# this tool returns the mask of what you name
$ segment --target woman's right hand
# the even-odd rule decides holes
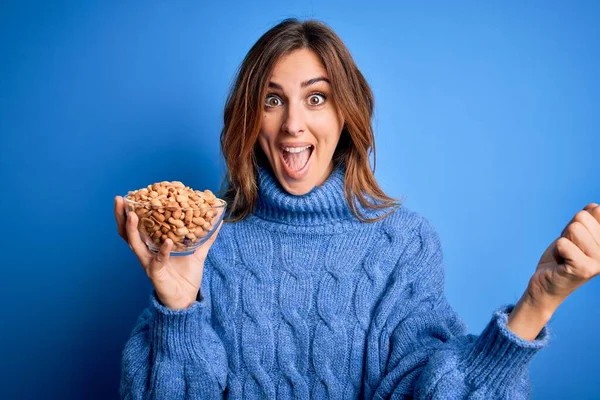
[[[205,259],[221,228],[222,222],[212,236],[191,255],[185,256],[170,257],[170,253],[173,246],[171,239],[167,239],[156,254],[152,253],[141,239],[138,229],[138,216],[132,212],[126,218],[123,199],[120,195],[115,197],[114,211],[119,235],[125,240],[136,255],[154,287],[158,298],[163,305],[170,309],[179,310],[187,308],[196,301],[201,284]]]

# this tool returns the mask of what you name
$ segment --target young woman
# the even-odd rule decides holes
[[[224,197],[229,202],[228,217],[217,233],[190,257],[168,257],[173,244],[168,240],[155,256],[140,241],[135,212],[125,221],[122,197],[115,198],[115,214],[120,235],[129,243],[154,286],[149,307],[142,313],[123,351],[121,397],[129,399],[269,399],[500,398],[512,400],[529,397],[528,366],[530,359],[549,342],[546,324],[563,299],[600,271],[600,207],[595,203],[578,212],[560,236],[545,252],[519,303],[498,308],[481,335],[467,335],[465,326],[443,295],[444,275],[440,239],[429,221],[385,195],[375,180],[368,158],[374,144],[371,122],[373,95],[342,41],[324,23],[286,20],[263,35],[247,54],[225,108],[221,142],[228,172]]]

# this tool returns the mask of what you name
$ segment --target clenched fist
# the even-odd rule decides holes
[[[560,237],[553,242],[545,251],[530,282],[529,287],[530,296],[542,302],[546,301],[560,303],[579,287],[600,273],[600,206],[595,203],[591,203],[582,210],[578,212],[565,228]]]

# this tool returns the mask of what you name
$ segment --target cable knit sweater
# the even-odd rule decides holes
[[[304,196],[293,196],[284,191],[269,168],[260,168],[259,176],[260,201],[252,215],[240,222],[224,224],[207,257],[199,299],[186,310],[174,311],[161,306],[153,291],[148,309],[143,311],[123,351],[120,393],[124,399],[389,399],[522,399],[529,398],[528,364],[530,360],[549,341],[546,327],[534,341],[524,341],[507,329],[507,316],[513,306],[500,306],[480,335],[468,335],[464,324],[445,299],[442,249],[438,235],[428,220],[402,206],[378,223],[362,223],[352,215],[343,194],[344,168],[339,165],[323,184]]]

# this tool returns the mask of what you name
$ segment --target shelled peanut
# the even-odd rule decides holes
[[[219,218],[219,213],[224,211],[213,207],[221,206],[221,202],[209,189],[202,191],[194,190],[178,181],[162,181],[137,190],[128,192],[125,198],[136,203],[126,203],[129,211],[134,211],[139,217],[138,229],[144,233],[159,247],[169,237],[173,242],[175,251],[184,250],[204,238],[217,222]]]

